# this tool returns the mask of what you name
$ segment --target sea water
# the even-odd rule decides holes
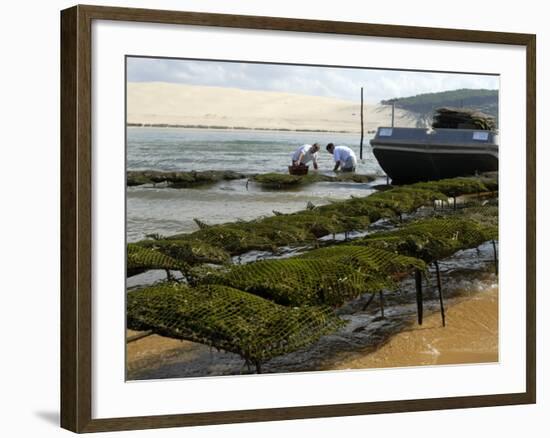
[[[221,182],[213,185],[186,189],[175,189],[163,187],[140,186],[127,188],[127,240],[131,242],[143,239],[146,234],[157,233],[164,235],[194,231],[198,228],[192,219],[196,218],[211,224],[240,220],[249,220],[273,214],[273,210],[288,213],[304,209],[308,202],[319,205],[356,196],[365,196],[373,192],[372,185],[386,181],[384,175],[372,152],[369,142],[373,135],[369,134],[364,137],[363,160],[358,161],[357,172],[362,174],[377,175],[380,179],[370,184],[344,183],[318,183],[292,190],[279,191],[265,190],[245,179]],[[332,175],[333,162],[332,157],[324,148],[328,142],[351,147],[359,158],[360,134],[272,131],[188,129],[182,128],[153,128],[129,127],[127,131],[127,170],[187,171],[228,170],[249,174],[273,172],[287,173],[293,151],[302,144],[320,143],[319,172]]]

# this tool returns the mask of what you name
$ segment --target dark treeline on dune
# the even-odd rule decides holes
[[[400,97],[381,101],[381,104],[388,105],[394,103],[396,107],[415,113],[418,117],[418,124],[422,126],[430,125],[432,120],[433,114],[436,109],[443,107],[466,108],[482,112],[493,117],[498,127],[498,90],[478,89],[460,89],[456,90],[433,93],[426,93],[408,97]]]

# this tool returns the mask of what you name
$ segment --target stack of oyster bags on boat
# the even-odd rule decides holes
[[[432,128],[461,129],[496,130],[496,125],[494,117],[475,110],[443,107],[436,110],[433,119]]]

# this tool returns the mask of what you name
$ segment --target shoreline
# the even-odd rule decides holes
[[[426,315],[422,327],[412,321],[401,331],[397,333],[371,351],[346,354],[343,358],[332,360],[324,367],[315,371],[324,371],[404,367],[415,366],[485,363],[498,362],[498,285],[469,295],[446,300],[446,314],[447,326],[442,328],[440,315],[438,311]],[[126,347],[127,356],[127,373],[132,380],[140,371],[156,369],[174,361],[191,360],[205,347],[192,342],[168,338],[153,334],[128,343]],[[139,333],[128,330],[127,337],[133,336]]]
[[[313,129],[301,129],[279,128],[247,127],[236,126],[200,125],[170,124],[161,123],[127,123],[126,128],[157,128],[180,129],[202,130],[221,131],[245,131],[287,133],[315,133],[338,134],[344,134],[355,135],[360,134],[360,130],[335,130]],[[366,132],[366,134],[374,134],[377,130],[371,130]]]

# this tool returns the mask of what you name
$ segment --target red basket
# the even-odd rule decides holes
[[[288,166],[288,170],[290,175],[307,175],[308,173],[309,166],[305,165],[301,165],[297,166]]]

